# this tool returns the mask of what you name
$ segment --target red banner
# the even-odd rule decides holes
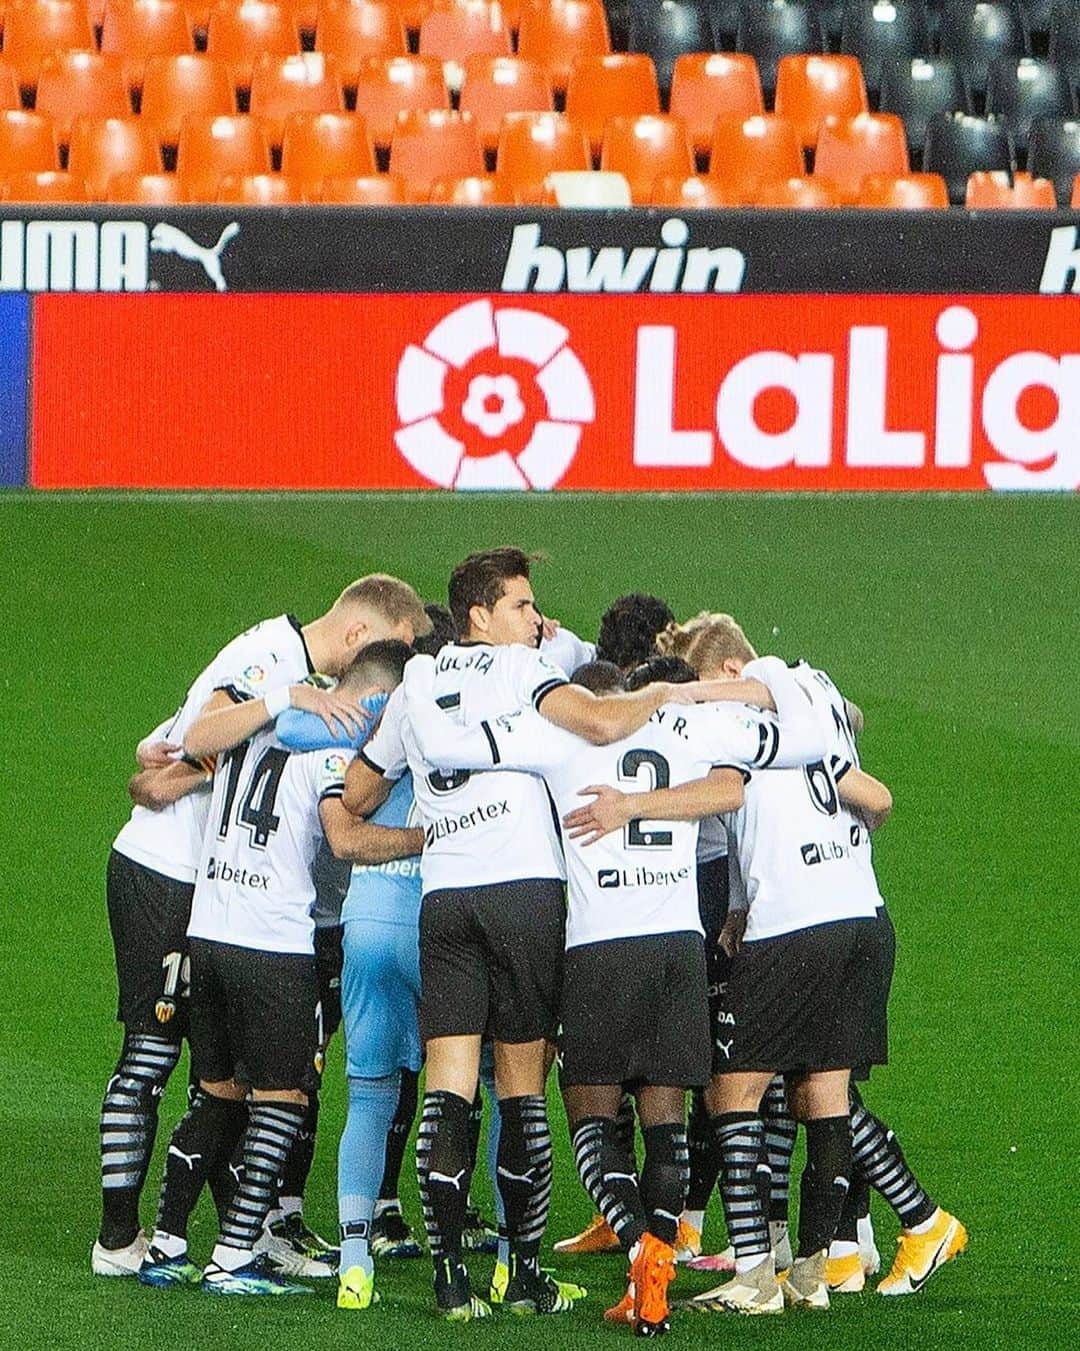
[[[33,330],[32,484],[41,488],[109,487],[315,489],[841,490],[1074,489],[1080,486],[1080,312],[1073,297],[731,296],[189,295],[73,295],[37,297]]]

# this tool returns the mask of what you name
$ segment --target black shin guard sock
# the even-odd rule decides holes
[[[156,1227],[179,1238],[186,1238],[188,1220],[210,1171],[222,1150],[233,1115],[234,1103],[199,1089],[195,1093],[188,1111],[173,1131],[166,1157],[164,1176]]]
[[[765,1128],[758,1113],[731,1112],[714,1117],[711,1123],[723,1161],[720,1186],[728,1234],[738,1259],[768,1254],[771,1248],[767,1218],[758,1188]]]
[[[703,1094],[700,1090],[694,1090],[687,1134],[690,1172],[686,1205],[690,1211],[704,1211],[718,1180],[722,1163],[721,1155],[713,1132],[711,1128]]]
[[[242,1137],[243,1161],[241,1176],[220,1228],[220,1241],[226,1246],[238,1249],[251,1249],[259,1237],[276,1196],[280,1178],[306,1111],[304,1104],[289,1101],[256,1099],[249,1103],[247,1124]]]
[[[851,1134],[848,1116],[839,1116],[813,1120],[806,1123],[807,1160],[800,1185],[799,1236],[798,1257],[806,1258],[829,1246],[835,1234],[849,1184],[851,1168]]]
[[[635,1131],[635,1105],[633,1096],[625,1092],[621,1097],[615,1121],[616,1127],[616,1138],[626,1166],[631,1172],[636,1172]]]
[[[403,1068],[400,1073],[400,1084],[398,1104],[386,1138],[384,1171],[379,1191],[379,1200],[394,1200],[398,1198],[401,1169],[408,1139],[417,1110],[419,1074]]]
[[[469,1112],[469,1144],[472,1167],[475,1168],[483,1121],[483,1098],[479,1085]]]
[[[506,1229],[512,1252],[530,1264],[535,1264],[546,1225],[552,1187],[552,1143],[546,1115],[546,1102],[543,1095],[526,1095],[500,1100],[501,1121],[497,1162],[497,1182],[504,1209]]]
[[[788,1109],[783,1078],[777,1075],[768,1086],[762,1100],[761,1113],[765,1128],[765,1153],[769,1171],[768,1217],[771,1222],[786,1222],[788,1218],[791,1162],[797,1135],[797,1124]]]
[[[851,1182],[843,1204],[835,1235],[836,1240],[851,1243],[858,1243],[858,1222],[869,1211],[869,1185],[853,1171]]]
[[[681,1124],[662,1124],[643,1129],[645,1152],[640,1184],[640,1192],[650,1232],[664,1243],[674,1245],[677,1233],[679,1217],[685,1205],[689,1175],[689,1163],[686,1130]]]
[[[417,1175],[429,1248],[436,1265],[444,1258],[461,1261],[462,1235],[472,1170],[469,1120],[471,1102],[456,1094],[443,1091],[425,1093],[417,1141]]]
[[[926,1193],[908,1165],[898,1140],[890,1129],[860,1103],[853,1106],[850,1117],[853,1163],[858,1174],[877,1190],[892,1207],[905,1228],[911,1228],[929,1219],[937,1208],[934,1200]]]
[[[231,1203],[242,1176],[243,1156],[243,1136],[248,1123],[248,1106],[246,1101],[228,1101],[226,1119],[219,1148],[207,1174],[207,1182],[213,1198],[220,1226]]]
[[[280,1183],[279,1196],[303,1197],[314,1157],[319,1116],[319,1098],[317,1092],[311,1092],[304,1115],[287,1159]]]
[[[645,1210],[634,1171],[628,1167],[617,1122],[611,1118],[587,1117],[575,1122],[572,1131],[572,1144],[579,1176],[597,1211],[602,1215],[618,1238],[624,1251],[628,1252],[644,1233],[647,1227]]]

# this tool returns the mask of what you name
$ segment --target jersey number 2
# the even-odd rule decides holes
[[[618,775],[621,780],[638,783],[643,768],[651,780],[650,789],[666,789],[670,783],[670,766],[665,757],[651,750],[634,749],[625,753],[619,764]],[[624,829],[624,841],[627,848],[666,848],[671,846],[673,837],[670,831],[644,831],[640,820],[631,820]]]

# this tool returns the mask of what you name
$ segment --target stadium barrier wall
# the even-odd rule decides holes
[[[573,211],[295,208],[47,209],[0,208],[0,481],[44,488],[491,489],[666,490],[1075,490],[1080,484],[1080,237],[1076,213]]]

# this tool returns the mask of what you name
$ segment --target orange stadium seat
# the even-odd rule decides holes
[[[747,118],[764,112],[763,96],[755,59],[747,53],[683,53],[674,63],[669,109],[671,114],[684,118],[695,154],[703,156],[708,154],[715,118],[722,115]]]
[[[416,40],[424,17],[434,9],[438,0],[386,0],[397,13],[404,27],[411,39]]]
[[[3,181],[3,200],[24,203],[79,203],[89,201],[85,182],[66,172],[48,171],[40,172],[24,171],[8,175]]]
[[[313,52],[284,57],[265,55],[259,58],[254,67],[250,96],[250,110],[252,114],[262,117],[273,146],[281,145],[284,117],[293,112],[344,112],[346,107],[334,57]]]
[[[221,179],[229,175],[269,173],[272,168],[268,138],[260,120],[249,116],[217,116],[189,112],[182,120],[178,144],[176,172],[182,176],[193,200],[213,203]]]
[[[552,172],[589,170],[591,159],[587,140],[581,127],[564,114],[523,112],[505,115],[499,138],[496,159],[496,173],[510,184],[518,201],[537,202],[542,199],[545,177]]]
[[[122,172],[113,175],[109,180],[105,200],[111,203],[156,205],[181,204],[189,200],[185,185],[175,173],[160,173],[146,174],[135,172]]]
[[[350,90],[355,88],[360,67],[368,58],[404,56],[408,50],[404,26],[399,11],[390,5],[372,0],[323,0],[319,7],[315,36],[315,48],[336,58],[343,84]]]
[[[134,69],[137,73],[137,83],[141,84],[141,69],[147,59],[153,56],[174,55],[194,52],[194,41],[191,19],[185,7],[176,0],[107,0],[104,13],[100,49],[102,53],[123,56],[130,75]]]
[[[151,57],[145,65],[140,116],[156,126],[163,144],[174,145],[178,142],[181,120],[188,113],[229,116],[237,111],[236,93],[231,73],[225,64],[201,54],[190,55]]]
[[[805,170],[804,158],[794,126],[785,119],[771,113],[745,119],[734,117],[718,117],[714,126],[710,152],[709,175],[718,179],[744,202],[750,201],[759,185],[766,180],[779,180],[802,175]]]
[[[206,51],[210,57],[224,61],[229,67],[239,87],[250,86],[254,66],[259,56],[265,54],[284,56],[300,53],[301,45],[295,13],[292,8],[262,0],[217,0],[210,12]]]
[[[35,108],[52,116],[61,142],[67,141],[72,121],[79,116],[98,118],[124,118],[132,116],[132,105],[125,77],[122,58],[91,52],[58,52],[44,58],[40,67]]]
[[[0,111],[0,176],[26,171],[41,172],[58,170],[60,163],[56,131],[51,117],[37,112],[18,110]]]
[[[7,109],[19,109],[22,105],[18,76],[13,68],[0,61],[0,110]]]
[[[280,174],[265,173],[245,175],[227,175],[220,180],[215,201],[224,204],[253,205],[271,205],[298,204],[305,201],[303,186],[300,182]]]
[[[412,200],[422,201],[428,197],[433,179],[444,177],[463,177],[483,174],[485,170],[484,156],[475,124],[467,114],[442,110],[411,110],[400,114],[391,142],[389,165],[390,172],[403,176]]]
[[[816,142],[820,123],[827,116],[852,117],[870,108],[860,65],[854,55],[786,55],[779,60],[774,111],[794,123],[804,149],[812,147]]]
[[[435,58],[415,56],[369,59],[360,70],[356,91],[355,110],[366,118],[372,140],[377,148],[388,148],[393,135],[399,112],[410,110],[450,110],[450,100],[444,81],[441,63]]]
[[[434,204],[476,206],[513,205],[515,201],[514,195],[508,183],[494,175],[483,174],[461,177],[444,177],[435,179],[431,186],[429,201]]]
[[[605,123],[612,117],[660,113],[659,92],[654,62],[644,54],[620,53],[596,56],[583,56],[575,62],[566,91],[566,113],[583,127],[589,139],[592,155],[599,154]]]
[[[355,113],[325,113],[295,112],[286,117],[284,124],[281,167],[283,173],[311,187],[330,177],[359,177],[376,173],[376,164],[365,118]]]
[[[863,178],[858,199],[858,206],[875,208],[914,209],[944,208],[949,205],[947,186],[942,175],[928,173],[913,173],[904,175],[869,175]]]
[[[503,117],[506,113],[551,111],[554,106],[552,88],[544,68],[535,63],[512,57],[473,56],[466,61],[464,82],[461,89],[459,103],[461,111],[472,113],[485,151],[494,151],[497,145]]]
[[[1029,174],[1020,172],[1014,174],[1010,183],[1009,173],[1002,171],[980,172],[972,173],[968,178],[965,202],[967,208],[1000,209],[1055,209],[1057,204],[1054,186],[1050,179],[1034,178]]]
[[[1080,207],[1080,173],[1074,177],[1070,203],[1070,207],[1075,208]]]
[[[19,0],[8,5],[4,12],[3,38],[3,61],[15,70],[22,87],[34,87],[41,61],[55,51],[94,49],[95,43],[85,0]]]
[[[604,130],[600,156],[600,170],[621,173],[629,183],[633,202],[646,205],[650,200],[655,180],[662,175],[689,177],[693,174],[694,160],[685,124],[681,118],[654,114],[648,114],[637,117],[615,117],[608,120]]]
[[[784,179],[762,181],[754,195],[753,205],[760,207],[810,209],[839,206],[842,202],[839,193],[829,180],[819,177],[794,176]]]
[[[451,0],[448,4],[440,5],[425,17],[421,25],[419,37],[419,53],[443,60],[447,87],[456,92],[460,88],[464,75],[465,62],[472,56],[510,56],[512,51],[510,31],[498,0]]]
[[[109,179],[121,172],[153,174],[162,172],[163,164],[156,130],[152,124],[135,117],[98,119],[79,117],[72,123],[68,156],[68,170],[86,183],[89,195],[94,200],[107,200]]]
[[[905,175],[910,169],[906,138],[902,121],[897,115],[862,113],[850,118],[828,117],[821,123],[814,160],[814,173],[829,179],[835,184],[844,201],[854,203],[858,198],[862,179],[870,174]]]
[[[601,55],[611,51],[611,43],[607,17],[603,5],[597,0],[534,0],[522,7],[517,49],[518,56],[545,66],[557,95],[565,92],[575,60],[586,55]]]
[[[329,177],[323,180],[319,201],[328,204],[357,205],[392,205],[405,204],[409,200],[404,179],[395,174],[375,174],[355,177]]]
[[[739,195],[714,176],[660,176],[654,183],[650,200],[653,205],[680,208],[721,208],[742,205]]]

